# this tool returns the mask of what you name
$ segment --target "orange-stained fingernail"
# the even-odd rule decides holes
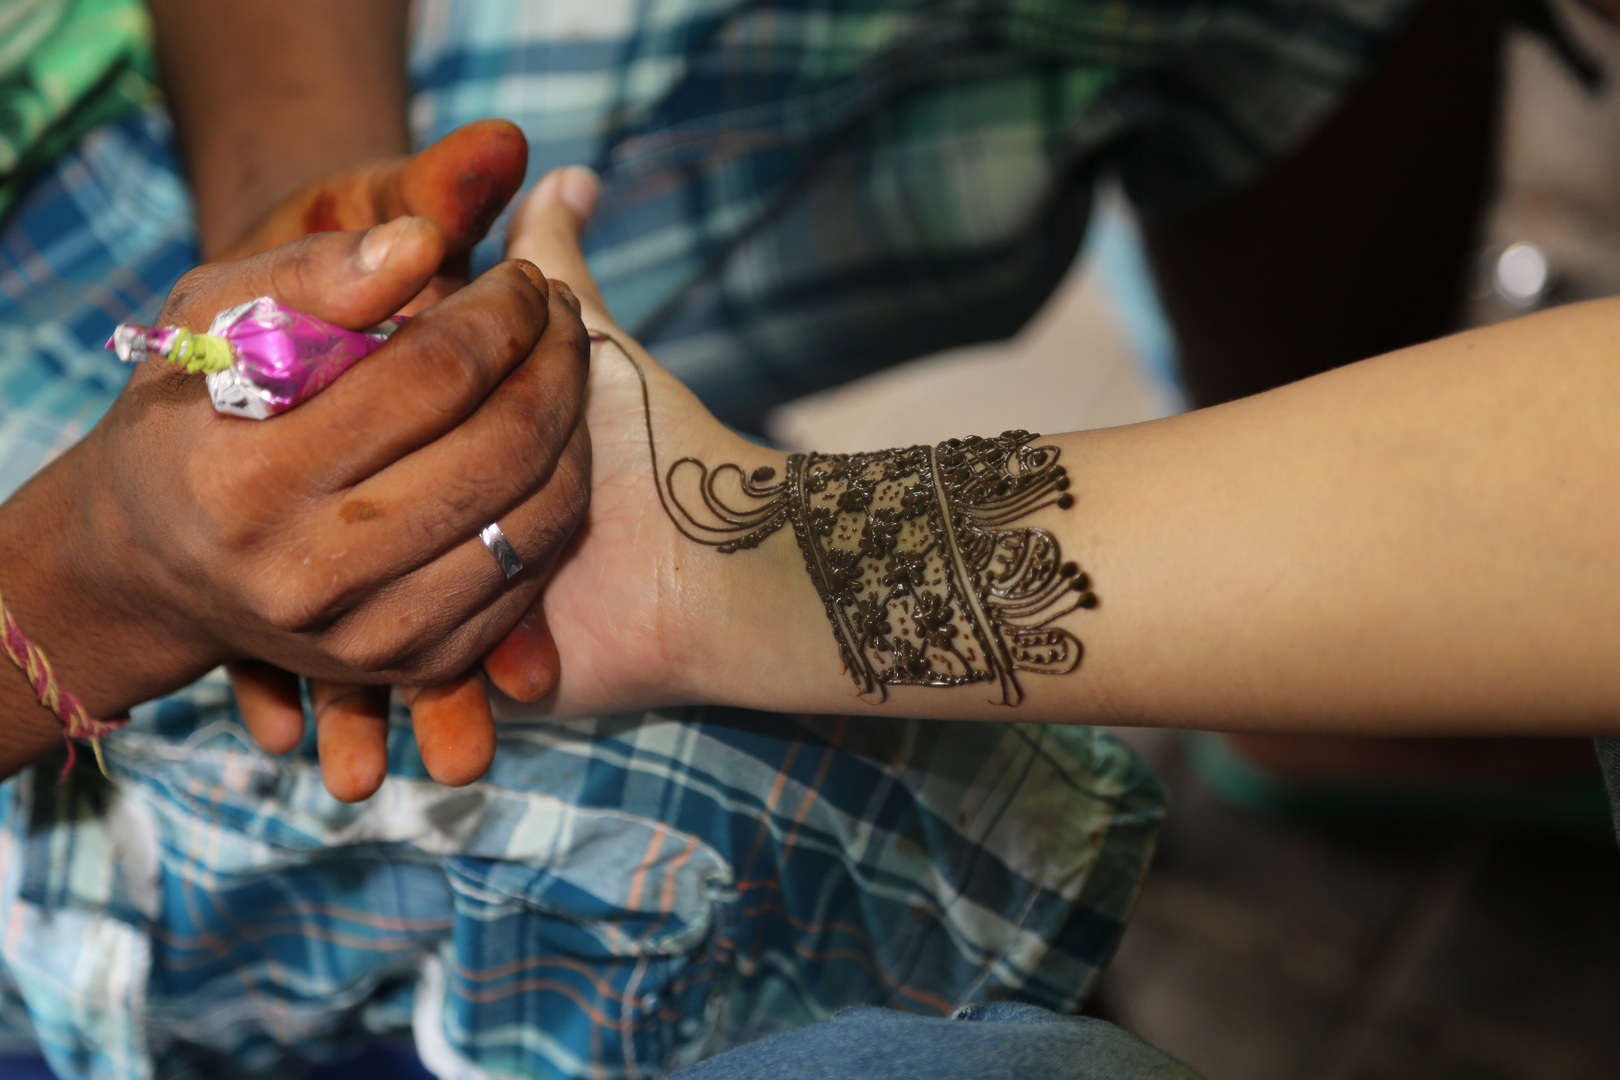
[[[536,289],[545,294],[551,284],[542,271],[531,261],[521,258],[514,258],[513,262],[529,279]]]
[[[475,670],[439,686],[424,688],[415,693],[410,703],[414,727],[424,766],[435,780],[447,786],[463,786],[479,779],[490,767],[495,751],[493,723],[481,674]]]
[[[531,702],[541,700],[555,689],[560,678],[560,658],[554,638],[538,601],[527,615],[484,659],[484,668],[490,679],[501,692],[518,701]]]

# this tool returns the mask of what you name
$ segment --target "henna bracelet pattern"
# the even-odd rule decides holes
[[[746,472],[733,462],[710,467],[694,457],[682,457],[660,473],[647,377],[629,348],[613,334],[591,327],[591,342],[612,342],[638,374],[654,482],[661,505],[682,536],[727,554],[755,547],[790,522],[835,634],[843,662],[862,696],[883,702],[889,685],[954,686],[996,682],[1004,704],[1016,706],[1024,699],[1016,673],[1065,674],[1079,668],[1084,648],[1075,634],[1051,624],[1077,610],[1099,606],[1088,577],[1075,562],[1063,560],[1058,539],[1045,529],[1013,524],[1047,506],[1066,511],[1076,503],[1057,446],[1031,446],[1039,436],[1020,430],[923,446],[856,454],[791,453],[781,479],[770,466]],[[721,482],[738,489],[749,505],[734,507],[720,491]],[[689,506],[678,491],[691,486],[696,498]]]
[[[102,774],[108,774],[99,739],[124,727],[129,721],[128,714],[112,720],[102,720],[92,717],[76,695],[58,685],[53,670],[43,651],[26,636],[0,596],[0,641],[8,657],[27,677],[39,701],[62,722],[69,758],[63,771],[64,777],[76,761],[76,738],[90,741]]]
[[[754,547],[790,522],[838,642],[843,661],[862,694],[883,700],[889,685],[957,686],[975,683],[998,683],[1003,703],[1016,706],[1024,697],[1015,672],[1058,674],[1075,671],[1084,653],[1079,638],[1052,623],[1078,609],[1095,608],[1097,599],[1078,564],[1063,561],[1058,541],[1048,530],[1012,524],[1048,505],[1067,510],[1075,502],[1056,446],[1033,446],[1036,435],[1011,430],[995,438],[953,439],[938,445],[848,455],[790,454],[784,476],[765,466],[746,475],[733,463],[710,468],[690,456],[676,461],[663,478],[674,523],[686,537],[728,553]],[[685,470],[694,470],[702,512],[696,514],[678,496]],[[716,483],[733,474],[750,505],[736,508],[722,498]]]

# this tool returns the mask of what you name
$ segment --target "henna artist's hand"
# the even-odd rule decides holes
[[[587,493],[590,442],[580,419],[587,345],[573,299],[528,265],[511,261],[425,312],[319,396],[269,421],[247,422],[215,413],[201,380],[155,360],[141,367],[101,424],[8,502],[0,521],[7,601],[54,661],[62,680],[98,715],[110,715],[183,685],[222,661],[251,656],[334,683],[441,684],[467,670],[520,618],[537,594],[552,557],[580,521]],[[178,283],[158,321],[203,329],[217,310],[263,293],[347,327],[371,326],[421,291],[442,264],[445,240],[430,221],[408,217],[365,233],[323,233],[239,262],[201,267]],[[342,799],[363,798],[379,784],[386,766],[383,726],[337,712],[321,718],[322,768],[330,790]],[[445,734],[419,722],[418,736],[429,772],[455,782],[481,775],[494,748],[490,730]],[[476,534],[498,519],[528,567],[508,583]]]
[[[415,155],[385,160],[329,176],[308,185],[270,211],[221,255],[236,258],[268,249],[313,232],[366,228],[409,214],[431,219],[445,237],[445,256],[428,286],[400,307],[405,314],[422,309],[465,285],[469,254],[522,184],[527,162],[527,144],[520,130],[507,121],[491,119],[465,125]],[[248,730],[265,751],[284,754],[298,744],[303,732],[303,710],[297,676],[260,661],[244,661],[226,665]],[[436,732],[446,744],[487,743],[489,717],[476,668],[445,686],[427,690],[406,687],[404,696],[420,729]],[[372,730],[387,720],[389,687],[311,681],[311,704],[322,731]],[[556,683],[556,652],[540,624],[535,646],[526,652],[526,677],[540,695]],[[435,774],[452,783],[476,778],[470,767],[462,770],[441,769]]]

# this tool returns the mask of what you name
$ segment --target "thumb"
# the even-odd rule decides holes
[[[201,329],[221,310],[266,294],[292,307],[352,330],[373,325],[392,314],[427,284],[444,257],[444,239],[431,220],[406,216],[362,232],[317,233],[240,260],[206,264],[189,272],[173,287],[157,325],[180,325]]]
[[[379,175],[374,198],[381,221],[403,214],[421,215],[434,221],[445,234],[447,246],[452,252],[468,250],[481,240],[523,183],[528,159],[528,144],[521,130],[506,120],[485,119],[462,126],[400,164],[395,172]]]
[[[581,237],[597,202],[601,185],[594,171],[577,165],[556,169],[546,175],[518,208],[508,236],[508,257],[525,259],[539,267],[547,277],[567,283],[581,302],[583,319],[588,326],[601,327],[613,323],[598,286],[588,268],[581,245]]]

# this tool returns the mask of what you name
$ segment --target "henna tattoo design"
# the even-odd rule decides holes
[[[860,454],[791,453],[782,476],[769,466],[746,472],[733,462],[710,467],[694,457],[681,457],[660,474],[644,374],[641,381],[655,484],[665,512],[684,537],[727,554],[753,548],[790,523],[836,636],[844,665],[862,694],[883,701],[890,685],[956,686],[998,682],[1004,704],[1018,705],[1024,696],[1016,673],[1064,674],[1080,666],[1084,646],[1074,634],[1051,624],[1068,614],[1099,604],[1086,573],[1063,558],[1058,541],[1048,530],[1014,523],[1045,506],[1068,510],[1076,502],[1057,447],[1033,445],[1038,436],[1022,431]],[[734,507],[720,487],[737,489],[745,503]],[[694,506],[680,500],[677,487],[695,489]],[[593,330],[593,339],[615,339]]]

